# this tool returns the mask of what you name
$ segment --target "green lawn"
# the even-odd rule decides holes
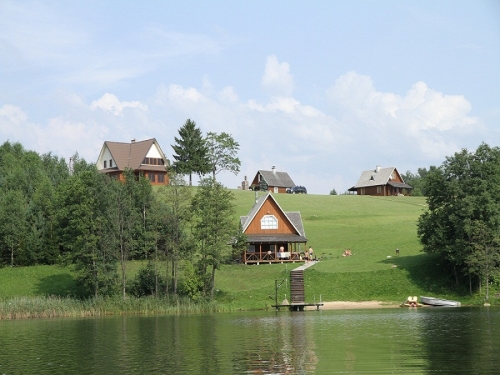
[[[276,199],[284,211],[300,211],[309,245],[313,246],[315,253],[322,260],[305,272],[306,301],[362,300],[403,301],[408,295],[437,295],[447,298],[458,298],[465,303],[480,303],[481,296],[469,297],[464,289],[455,289],[451,280],[445,275],[434,257],[422,253],[416,233],[416,221],[426,208],[425,197],[379,197],[344,195],[335,196],[317,195],[299,195],[277,194]],[[279,300],[288,295],[288,272],[301,264],[224,265],[216,275],[217,300],[224,309],[256,309],[269,308],[274,302],[276,280],[285,280],[279,290]],[[62,296],[75,295],[77,291],[71,272],[66,269],[55,266],[40,266],[25,268],[13,268],[7,267],[0,269],[0,300],[19,296],[58,295]],[[236,216],[246,215],[255,202],[255,192],[233,190],[236,198]],[[129,269],[132,277],[143,262],[131,262]],[[349,257],[341,257],[342,251],[349,247],[353,255]],[[395,248],[400,248],[400,257],[395,257]]]

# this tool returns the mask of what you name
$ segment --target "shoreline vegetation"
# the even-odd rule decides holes
[[[0,320],[48,318],[89,317],[97,317],[127,315],[169,315],[199,313],[207,313],[220,312],[217,303],[209,301],[199,302],[194,302],[186,298],[160,298],[146,297],[136,298],[132,297],[124,299],[120,297],[92,298],[82,300],[74,298],[53,296],[43,297],[17,297],[0,302]]]
[[[461,301],[462,306],[481,306],[486,302],[492,305],[500,305],[499,284],[490,284],[490,298],[485,301],[484,287],[470,294],[468,283],[462,282],[459,286],[436,255],[424,254],[416,232],[416,220],[427,209],[424,197],[379,197],[344,195],[335,196],[278,194],[276,198],[284,211],[300,211],[309,241],[319,261],[305,272],[306,302],[321,301],[326,304],[320,309],[383,308],[397,306],[409,296],[426,295]],[[199,299],[195,301],[179,296],[138,298],[120,295],[104,298],[81,298],[74,272],[69,267],[58,265],[42,265],[26,267],[0,267],[0,320],[66,317],[100,317],[114,315],[152,315],[253,311],[271,311],[276,297],[279,302],[289,297],[288,279],[290,271],[303,263],[275,264],[246,265],[239,263],[223,264],[216,272],[214,301]],[[235,217],[246,215],[255,200],[255,192],[234,190],[236,208]],[[140,270],[147,266],[146,261],[139,260],[127,262],[127,280],[134,281]],[[353,256],[341,257],[345,249],[351,249]],[[275,286],[277,281],[283,284],[277,292]],[[397,255],[395,248],[401,249]]]
[[[156,299],[152,297],[132,298],[123,299],[115,297],[105,298],[94,298],[82,300],[66,297],[50,296],[46,297],[18,297],[0,302],[0,320],[83,317],[98,317],[128,315],[141,315],[146,316],[161,315],[191,314],[225,312],[249,311],[251,310],[229,308],[211,301],[201,302],[194,302],[187,299],[174,299],[162,298]],[[395,308],[400,306],[396,303],[377,301],[333,301],[324,303],[320,310],[364,309],[382,308]],[[305,310],[315,310],[315,307],[309,307]],[[267,305],[267,310],[272,309]]]

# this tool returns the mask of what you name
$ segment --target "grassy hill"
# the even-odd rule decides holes
[[[435,258],[422,253],[416,234],[416,223],[421,213],[426,209],[425,197],[378,197],[343,195],[338,196],[314,195],[294,195],[280,194],[275,196],[284,211],[300,211],[308,240],[320,261],[305,272],[306,298],[307,302],[343,300],[353,301],[376,300],[391,302],[403,301],[408,295],[436,295],[447,298],[459,299],[464,303],[478,303],[479,297],[469,297],[464,289],[454,290],[452,281],[444,275]],[[217,300],[222,308],[230,310],[267,308],[274,303],[275,280],[285,280],[279,291],[279,301],[288,295],[288,272],[301,264],[224,265],[216,275]],[[71,272],[67,269],[56,266],[39,266],[24,268],[0,268],[0,301],[18,296],[73,295],[77,292]],[[255,201],[255,192],[234,190],[237,218],[248,213]],[[349,257],[341,257],[342,251],[349,247],[353,255]],[[131,273],[135,272],[141,263],[130,263]],[[400,248],[400,257],[395,257],[395,248]]]
[[[438,295],[442,297],[466,299],[473,304],[473,300],[463,289],[455,290],[451,280],[444,275],[435,257],[422,253],[415,228],[418,218],[426,208],[425,197],[382,197],[343,195],[334,196],[316,195],[290,195],[280,194],[274,196],[284,211],[301,211],[307,239],[321,261],[305,271],[306,297],[307,302],[345,300],[349,301],[376,300],[391,302],[403,301],[408,295]],[[272,305],[275,292],[275,280],[287,279],[287,272],[300,264],[252,265],[225,266],[217,275],[218,300],[234,309],[242,306],[253,308],[261,308]],[[255,192],[235,191],[238,215],[246,215],[255,201]],[[289,293],[285,282],[278,292],[280,302]],[[353,256],[342,258],[343,249],[351,249]],[[395,248],[401,249],[399,257],[395,257]]]

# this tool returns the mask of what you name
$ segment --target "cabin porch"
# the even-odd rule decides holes
[[[305,252],[306,251],[305,244],[297,243],[251,243],[242,255],[242,261],[246,264],[255,264],[266,263],[270,264],[275,263],[286,263],[305,262],[307,258]],[[282,251],[279,250],[283,247]]]

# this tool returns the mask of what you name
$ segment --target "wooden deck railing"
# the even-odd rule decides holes
[[[281,263],[290,262],[294,263],[296,262],[305,261],[304,256],[297,252],[245,252],[243,256],[243,260],[245,264],[276,263]]]

